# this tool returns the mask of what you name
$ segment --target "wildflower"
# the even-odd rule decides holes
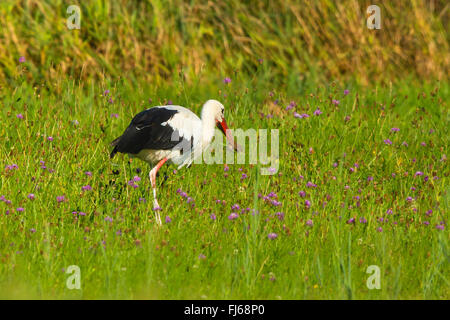
[[[311,226],[313,226],[313,221],[310,219],[306,221],[306,225]]]
[[[103,219],[106,221],[111,222],[114,220],[110,217],[108,216]]]
[[[35,195],[32,193],[31,193],[27,195],[27,198],[31,200],[34,200],[35,199]]]
[[[274,174],[276,173],[277,169],[272,167],[271,167],[268,169],[269,173]]]
[[[444,230],[445,229],[444,225],[436,225],[435,228],[440,230]]]
[[[24,118],[23,114],[20,113],[15,116],[19,119],[23,119]]]
[[[301,190],[298,194],[302,197],[305,197],[306,196],[306,192],[302,191]]]
[[[433,212],[433,210],[431,209],[427,211],[426,214],[427,216],[431,216]]]
[[[408,142],[407,144],[404,140],[402,143],[402,145],[408,147]]]
[[[384,142],[386,145],[392,145],[392,141],[389,139],[385,139]]]
[[[240,179],[243,180],[247,178],[248,178],[247,174],[243,173],[242,174],[242,175]]]
[[[362,216],[359,220],[359,222],[364,224],[367,223],[367,219],[363,217]]]
[[[282,212],[276,212],[275,214],[278,218],[280,221],[284,220],[284,213]]]
[[[23,212],[25,209],[23,207],[19,207],[15,210],[18,212]]]
[[[293,109],[296,105],[297,104],[293,101],[292,100],[288,106],[287,106],[285,110],[289,110]]]
[[[305,185],[310,188],[314,188],[318,186],[317,185],[311,182],[309,182]]]
[[[388,209],[386,212],[387,215],[392,215],[393,213],[392,209]]]
[[[88,171],[87,171],[85,172],[84,173],[84,174],[90,177],[92,176],[92,172]]]
[[[349,90],[347,89],[345,90],[344,91],[344,95],[348,95],[349,94]]]
[[[82,190],[84,191],[88,191],[92,190],[92,187],[89,185],[84,185],[86,186],[82,186]]]
[[[332,102],[332,104],[336,105],[336,106],[340,104],[340,101],[338,100],[333,99]]]
[[[273,240],[277,238],[279,236],[275,233],[269,233],[268,236],[269,239]]]
[[[57,196],[56,199],[58,203],[65,201],[65,196]]]
[[[419,171],[418,170],[415,174],[415,176],[422,176],[423,174],[423,172]]]
[[[22,57],[19,57],[19,63],[24,63],[26,60],[24,56],[20,56]]]
[[[48,136],[50,137],[47,137],[47,140],[51,142],[54,140],[52,136]]]
[[[225,83],[223,84],[227,84],[231,82],[231,79],[229,77],[225,77],[227,78],[224,78],[223,82]]]
[[[314,112],[313,114],[317,116],[321,115],[323,113],[319,108],[318,106],[317,108]]]
[[[225,172],[229,171],[229,169],[228,165],[226,165],[225,164],[224,169]]]
[[[214,221],[216,220],[216,216],[213,212],[210,216],[210,219]]]
[[[391,132],[398,132],[401,130],[399,128],[393,127],[395,128],[391,128]]]
[[[110,91],[109,89],[106,89],[103,94],[105,96],[109,95]]]
[[[168,216],[166,216],[165,219],[165,223],[170,223],[172,221],[170,217]]]
[[[16,170],[18,169],[18,165],[16,164],[11,164],[13,165],[8,165],[4,168],[7,170]]]
[[[295,118],[302,118],[302,117],[299,113],[295,112],[293,114]]]
[[[414,199],[413,198],[409,196],[405,199],[409,202],[410,202]]]
[[[383,231],[382,227],[378,227],[377,230],[378,232],[382,232]]]
[[[335,168],[339,165],[338,164],[337,162],[334,162],[332,166]]]
[[[239,217],[237,213],[232,212],[228,217],[229,220],[234,220],[238,218]]]
[[[426,145],[426,143],[425,142],[421,142],[421,145],[425,147]]]
[[[374,178],[371,176],[370,175],[367,179],[367,181],[373,181]]]
[[[31,233],[35,233],[36,231],[36,229],[35,228],[31,228],[30,231]]]
[[[113,113],[109,116],[112,118],[118,118],[119,116],[119,114],[115,113]]]
[[[133,179],[134,182],[138,182],[142,180],[141,179],[139,176],[134,176]]]
[[[238,204],[234,204],[231,208],[231,210],[236,211],[234,210],[239,210],[240,208],[240,206]]]
[[[345,223],[350,224],[354,224],[355,222],[355,218],[353,217],[351,218]]]
[[[271,204],[275,206],[281,206],[281,202],[280,202],[276,200],[271,200]]]
[[[201,254],[197,257],[201,260],[207,259],[205,258],[207,257],[203,254]]]

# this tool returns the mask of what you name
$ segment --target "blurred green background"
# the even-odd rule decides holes
[[[450,10],[448,1],[359,1],[355,0],[335,1],[322,0],[312,1],[289,1],[283,0],[261,1],[164,1],[90,0],[86,1],[36,0],[1,0],[0,5],[0,86],[17,86],[16,79],[21,70],[18,66],[19,57],[25,56],[29,70],[25,76],[34,83],[53,85],[61,78],[85,79],[124,78],[134,83],[145,81],[156,85],[177,78],[182,70],[185,82],[196,81],[200,78],[232,76],[235,71],[251,76],[263,60],[267,71],[264,76],[275,85],[306,80],[319,81],[350,80],[365,85],[375,82],[388,83],[401,79],[432,80],[448,80],[449,69],[448,25]],[[366,25],[367,7],[375,3],[381,7],[381,30],[369,30]],[[67,7],[74,4],[81,7],[81,30],[67,29]]]

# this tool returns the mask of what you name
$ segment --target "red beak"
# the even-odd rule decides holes
[[[225,117],[221,122],[217,122],[217,127],[222,131],[226,138],[229,144],[233,147],[235,151],[240,151],[240,148],[236,141],[234,141],[234,139],[231,133],[228,129],[227,122],[226,124]]]

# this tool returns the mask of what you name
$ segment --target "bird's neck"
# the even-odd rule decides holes
[[[214,118],[215,117],[208,114],[209,113],[202,112],[202,147],[205,148],[210,144],[214,135],[214,132],[216,123]]]

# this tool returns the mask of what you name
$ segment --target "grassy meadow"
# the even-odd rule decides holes
[[[0,45],[0,299],[450,299],[450,284],[448,219],[450,196],[448,159],[449,125],[448,36],[444,27],[449,8],[441,1],[385,3],[382,13],[387,15],[381,30],[369,31],[365,25],[365,3],[358,1],[317,1],[315,5],[299,2],[262,3],[252,6],[233,1],[229,3],[169,1],[170,6],[158,1],[123,2],[93,1],[82,3],[81,30],[66,30],[65,1],[2,1],[0,13]],[[121,155],[109,159],[109,143],[122,133],[135,113],[155,105],[172,104],[185,106],[198,114],[204,101],[215,98],[223,103],[229,128],[279,129],[279,171],[273,175],[260,175],[260,168],[266,165],[234,164],[193,165],[189,169],[163,165],[158,177],[158,195],[163,225],[156,226],[147,164]],[[81,289],[70,290],[66,284],[70,265],[78,265],[81,271]],[[380,289],[367,288],[367,268],[372,265],[380,267]]]

